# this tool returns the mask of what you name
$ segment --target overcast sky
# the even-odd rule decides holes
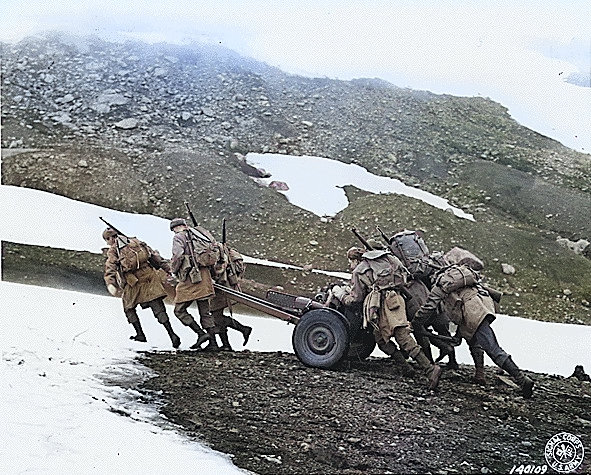
[[[282,1],[208,0],[87,1],[83,0],[1,0],[0,5],[0,40],[14,42],[29,34],[50,29],[96,34],[114,39],[124,37],[152,42],[165,41],[180,43],[198,40],[218,43],[291,73],[347,79],[358,77],[380,77],[398,86],[449,94],[489,97],[507,106],[516,120],[577,150],[591,152],[591,88],[566,83],[565,79],[574,71],[589,76],[591,68],[591,0],[438,1],[382,0],[365,1],[293,0]]]

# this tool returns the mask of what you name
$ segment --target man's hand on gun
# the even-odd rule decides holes
[[[342,302],[343,298],[348,294],[347,290],[343,287],[336,285],[332,287],[331,292],[334,297],[335,298]]]

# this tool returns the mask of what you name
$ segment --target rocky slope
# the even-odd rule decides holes
[[[207,354],[191,352],[145,354],[140,360],[154,372],[144,384],[130,386],[140,390],[147,401],[161,403],[161,411],[188,436],[232,456],[236,465],[259,474],[391,474],[515,473],[552,472],[544,457],[544,449],[551,437],[562,431],[577,435],[588,451],[591,429],[591,419],[588,409],[591,398],[591,386],[588,381],[541,374],[530,374],[536,381],[534,398],[525,401],[508,379],[489,366],[486,370],[488,384],[482,388],[472,382],[473,367],[463,365],[456,371],[445,370],[436,392],[426,391],[422,374],[404,378],[388,359],[382,358],[360,362],[352,361],[335,371],[306,368],[293,355],[282,353],[244,353]],[[588,473],[591,468],[587,457],[576,473]]]
[[[585,212],[591,205],[590,157],[571,150],[516,123],[502,106],[486,98],[462,98],[403,89],[379,80],[344,81],[293,76],[217,47],[198,44],[185,46],[107,43],[95,37],[79,38],[50,34],[26,39],[15,45],[2,44],[2,183],[40,189],[116,209],[171,218],[185,214],[183,202],[188,200],[204,225],[216,232],[227,217],[231,242],[247,255],[336,271],[346,269],[345,250],[356,242],[348,228],[355,226],[368,236],[375,235],[375,223],[390,233],[403,228],[422,228],[432,250],[446,250],[457,244],[476,252],[487,264],[487,278],[506,293],[504,311],[533,318],[591,323],[591,261],[557,244],[558,237],[574,242],[591,237],[591,225]],[[401,196],[371,196],[348,187],[351,207],[327,222],[288,203],[280,193],[257,185],[248,175],[242,156],[250,151],[316,155],[360,164],[376,173],[397,178],[445,197],[475,215],[477,223],[467,223]],[[308,294],[316,287],[303,276],[296,278],[298,291]],[[501,264],[508,263],[517,269],[514,275],[503,274]]]

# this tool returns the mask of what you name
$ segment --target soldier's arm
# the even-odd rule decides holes
[[[158,251],[154,250],[148,246],[145,246],[149,249],[150,256],[149,260],[151,265],[155,268],[164,270],[167,274],[171,274],[171,269],[169,261],[163,258]]]
[[[350,305],[354,303],[362,302],[367,294],[365,287],[360,278],[359,273],[353,272],[351,283],[351,289],[349,293],[345,295],[342,301],[343,305]]]
[[[173,239],[171,264],[170,266],[172,273],[176,275],[179,271],[183,263],[183,259],[185,247],[185,242],[183,236],[179,233],[174,235]]]
[[[107,259],[105,263],[104,278],[105,283],[107,286],[111,284],[119,288],[118,278],[117,280],[118,270],[118,261],[116,252],[114,247],[110,247],[107,252]]]

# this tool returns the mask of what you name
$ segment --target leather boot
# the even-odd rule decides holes
[[[388,351],[388,353],[391,357],[394,363],[401,371],[403,376],[410,376],[414,374],[414,370],[400,351],[396,348],[395,348]]]
[[[179,337],[174,331],[172,328],[170,321],[169,320],[162,323],[166,330],[167,331],[172,343],[172,346],[176,349],[180,346],[181,342],[180,338]]]
[[[207,352],[215,351],[219,351],[219,347],[216,341],[215,336],[215,327],[213,327],[206,330],[209,337],[209,342],[207,346],[203,348],[203,351],[209,351]]]
[[[474,380],[477,384],[482,385],[486,385],[486,382],[484,370],[484,351],[472,351],[471,349],[471,354],[475,365]]]
[[[228,351],[232,352],[233,350],[230,344],[227,331],[223,329],[219,334],[222,344],[220,348],[221,351]]]
[[[448,361],[447,368],[451,370],[458,370],[459,368],[458,362],[457,362],[455,353],[455,349],[451,349],[453,350],[448,354]]]
[[[434,390],[438,385],[442,370],[440,366],[436,364],[432,364],[421,350],[413,359],[416,361],[420,368],[424,370],[428,378],[427,386],[429,390]]]
[[[502,369],[506,371],[515,381],[521,389],[523,397],[527,399],[532,397],[534,382],[520,370],[517,366],[513,361],[511,357],[508,357],[506,361],[503,364]]]
[[[210,341],[212,337],[202,329],[200,325],[197,322],[193,321],[189,326],[198,336],[197,342],[190,347],[192,349],[201,349],[201,345],[207,341]]]
[[[147,339],[143,331],[140,321],[139,320],[132,323],[132,325],[136,331],[136,335],[134,335],[130,336],[130,339],[135,341],[142,342],[147,342]]]
[[[247,343],[249,339],[250,335],[252,331],[252,327],[247,326],[240,323],[236,320],[232,317],[230,323],[228,327],[236,330],[242,333],[244,339],[243,344],[244,347]]]

